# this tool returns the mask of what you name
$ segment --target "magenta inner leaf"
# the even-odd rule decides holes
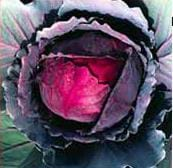
[[[111,88],[117,80],[124,65],[124,61],[122,60],[107,58],[87,58],[73,58],[69,59],[61,58],[57,59],[51,58],[52,59],[47,59],[42,63],[43,71],[39,75],[39,83],[40,89],[42,96],[43,101],[50,110],[56,114],[64,118],[84,122],[91,122],[95,120],[103,107],[105,101],[111,90]]]

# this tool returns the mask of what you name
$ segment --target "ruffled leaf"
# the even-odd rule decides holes
[[[85,145],[79,144],[75,144],[71,146],[64,151],[60,150],[57,150],[55,155],[52,151],[48,151],[45,156],[44,159],[47,165],[51,165],[55,168],[57,167],[68,168],[79,168],[77,167],[84,168],[103,168],[107,167],[112,168],[122,168],[126,166],[130,166],[136,168],[148,168],[153,166],[157,164],[160,160],[164,158],[165,154],[163,147],[164,134],[160,131],[150,130],[146,132],[142,132],[137,136],[132,138],[125,142],[119,143],[112,142],[98,143]]]
[[[141,8],[129,8],[127,4],[121,0],[116,1],[108,0],[102,0],[94,1],[90,0],[86,1],[76,0],[64,0],[63,3],[58,12],[58,15],[62,16],[68,13],[74,11],[76,11],[81,12],[79,11],[85,12],[85,11],[93,13],[97,13],[105,15],[108,15],[112,17],[128,21],[129,22],[134,26],[139,29],[140,29],[141,32],[146,35],[150,42],[148,43],[152,43],[153,41],[153,33],[150,31],[148,31],[148,23],[146,19],[140,9]]]

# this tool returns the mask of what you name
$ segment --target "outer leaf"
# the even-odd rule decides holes
[[[172,44],[172,37],[170,36],[161,46],[158,50],[157,53],[158,58],[159,62],[159,67],[157,72],[157,76],[156,77],[158,81],[158,84],[164,84],[167,88],[168,90],[172,90],[172,56],[171,52],[172,52],[171,48]]]
[[[0,65],[1,69],[0,70],[1,71],[0,75],[5,76],[6,74],[6,70],[9,65],[12,61],[14,57],[15,52],[18,50],[22,42],[31,38],[32,34],[36,31],[36,29],[39,25],[43,23],[44,18],[44,14],[45,14],[51,10],[51,9],[58,8],[61,3],[61,0],[45,0],[47,1],[36,0],[32,3],[27,4],[29,5],[25,5],[19,0],[1,0],[0,3],[0,30],[1,28],[0,37]]]
[[[172,139],[170,137],[169,141],[166,142],[166,151],[167,155],[165,159],[158,165],[158,168],[171,168],[171,158],[172,160],[171,155],[171,148],[172,144],[171,146]]]
[[[171,47],[172,42],[171,33],[171,17],[172,7],[172,1],[170,0],[143,0],[146,5],[148,9],[149,15],[153,20],[154,22],[152,26],[155,31],[156,48],[158,49],[157,54],[159,60],[160,66],[157,73],[158,84],[159,84],[163,83],[167,88],[168,90],[172,90],[172,80],[171,73],[172,71],[171,66],[172,68]]]
[[[29,141],[26,137],[15,128],[13,124],[11,119],[3,112],[0,113],[1,122],[0,131],[0,135],[1,139],[0,140],[1,153],[2,155],[0,157],[1,162],[0,163],[0,167],[7,168],[19,168],[21,164],[28,156],[32,150],[34,146],[34,144]]]
[[[42,153],[40,153],[35,147],[30,153],[26,159],[21,163],[20,168],[41,168],[41,165],[43,165],[42,160]]]
[[[171,17],[172,5],[172,1],[170,0],[142,0],[146,5],[148,9],[149,15],[153,20],[154,22],[152,26],[155,31],[156,44],[157,48],[159,46],[170,36],[171,32]]]

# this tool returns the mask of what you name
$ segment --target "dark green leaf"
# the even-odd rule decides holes
[[[0,131],[0,140],[1,154],[0,158],[1,162],[0,163],[0,167],[7,168],[18,168],[22,165],[24,161],[28,161],[27,158],[30,157],[32,152],[33,152],[34,144],[27,139],[24,134],[23,134],[15,128],[15,127],[12,121],[9,116],[7,116],[5,112],[1,112],[0,115],[1,120]],[[27,167],[29,168],[31,166]]]

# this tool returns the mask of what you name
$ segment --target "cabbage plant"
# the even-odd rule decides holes
[[[22,156],[30,155],[15,167],[32,167],[35,149],[39,151],[40,160],[35,160],[36,167],[44,167],[105,168],[123,168],[127,167],[140,168],[148,168],[156,166],[165,157],[164,142],[170,135],[169,127],[170,125],[171,97],[171,1],[157,0],[94,0],[36,0],[30,1],[8,0],[0,0],[0,25],[1,29],[0,58],[3,93],[2,103],[5,99],[5,106],[2,113],[4,122],[2,130],[8,131],[17,129],[24,136],[21,143],[13,145],[8,144],[9,136],[3,142],[4,151],[11,149],[16,150],[16,146],[22,148],[19,153],[27,152]],[[13,165],[8,156],[4,154],[5,166]],[[15,135],[12,139],[17,143],[18,139]],[[28,149],[23,148],[24,145],[29,145]]]

